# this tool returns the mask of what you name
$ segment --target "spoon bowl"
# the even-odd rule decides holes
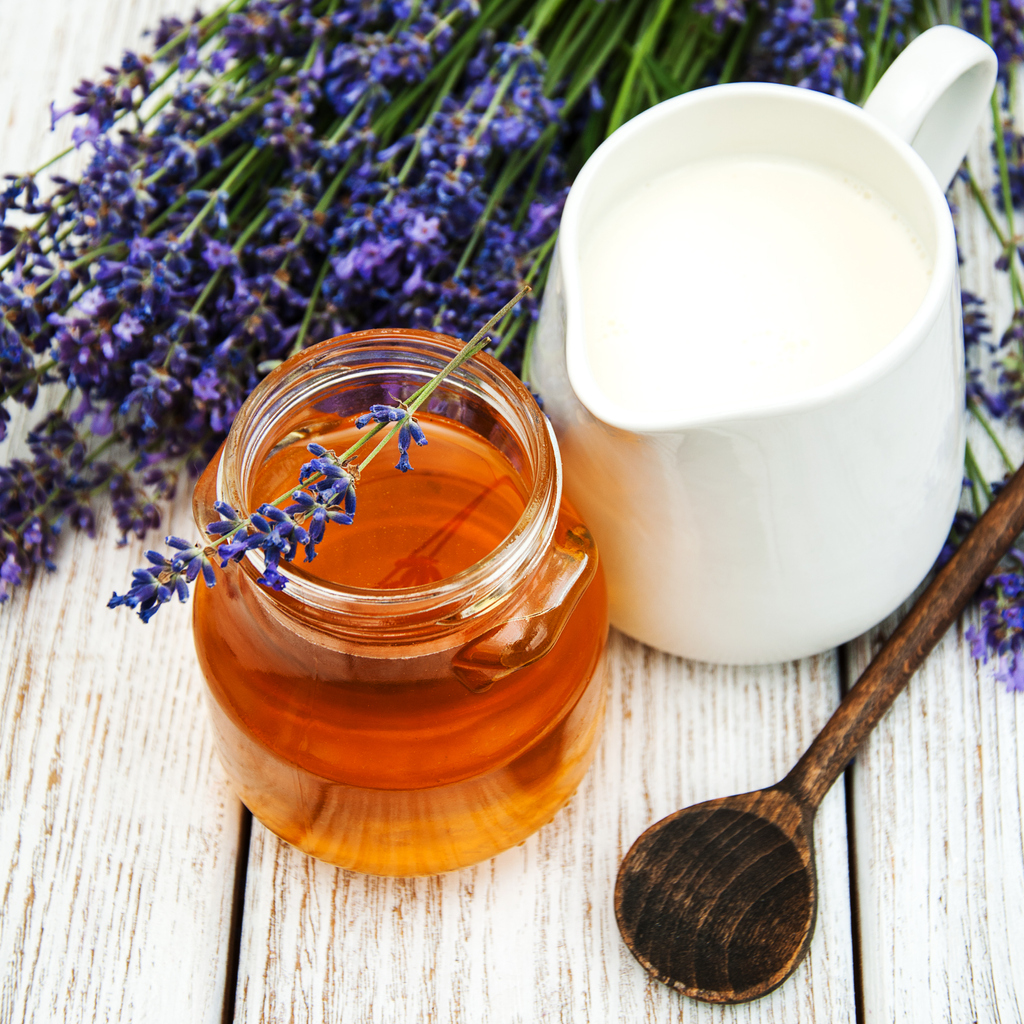
[[[693,998],[716,1003],[736,1003],[764,995],[782,983],[807,952],[816,914],[816,882],[812,849],[812,818],[793,795],[779,787],[703,802],[677,812],[654,824],[637,839],[621,865],[615,891],[615,913],[624,941],[644,968],[660,981]]]

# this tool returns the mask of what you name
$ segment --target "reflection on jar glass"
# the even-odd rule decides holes
[[[577,788],[593,755],[604,711],[605,691],[600,662],[607,631],[607,595],[591,536],[562,496],[555,435],[521,383],[494,359],[479,355],[444,381],[420,416],[430,444],[412,451],[413,471],[397,473],[393,443],[370,464],[358,482],[358,509],[352,526],[330,524],[315,561],[282,563],[288,589],[277,593],[257,584],[263,557],[258,552],[229,567],[217,588],[196,587],[194,632],[221,758],[243,802],[274,833],[318,858],[362,872],[392,875],[428,874],[473,864],[521,841],[551,818]],[[272,373],[245,403],[224,446],[197,485],[193,509],[199,526],[216,520],[215,499],[248,510],[293,488],[311,440],[341,453],[357,435],[353,420],[374,404],[396,404],[431,378],[459,348],[452,340],[425,331],[381,330],[348,335],[308,349]]]

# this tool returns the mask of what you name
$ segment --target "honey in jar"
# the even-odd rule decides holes
[[[359,477],[356,519],[350,527],[330,524],[313,562],[282,563],[289,584],[280,592],[260,587],[261,554],[229,567],[217,588],[197,588],[193,627],[220,753],[233,785],[257,818],[286,841],[323,860],[376,875],[430,874],[477,862],[521,841],[552,817],[577,788],[593,755],[605,704],[600,661],[607,629],[606,593],[593,542],[572,508],[562,500],[557,448],[548,423],[521,384],[497,362],[478,356],[445,381],[420,419],[430,443],[414,450],[412,472],[394,470],[395,448],[384,449]],[[249,510],[294,488],[311,440],[340,453],[358,436],[353,420],[372,405],[400,402],[433,376],[458,348],[451,340],[422,332],[377,330],[332,340],[301,354],[267,377],[239,413],[225,446],[196,488],[196,517],[200,526],[215,519],[215,499]]]

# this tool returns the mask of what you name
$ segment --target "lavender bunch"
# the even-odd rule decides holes
[[[263,571],[257,582],[274,591],[286,590],[286,577],[280,573],[281,560],[292,561],[301,546],[307,563],[314,560],[328,524],[351,525],[356,511],[356,482],[363,471],[397,434],[399,460],[395,468],[404,473],[412,469],[408,454],[412,441],[421,446],[429,443],[414,415],[448,376],[489,344],[489,333],[530,290],[527,284],[479,329],[432,379],[422,386],[401,406],[376,405],[355,421],[358,430],[373,424],[372,428],[340,456],[316,443],[306,445],[313,458],[299,469],[298,487],[244,515],[222,501],[214,502],[220,520],[205,525],[208,542],[193,543],[172,535],[165,539],[172,553],[146,551],[148,566],[133,571],[133,584],[124,595],[113,594],[107,607],[125,606],[135,609],[144,623],[176,594],[182,603],[188,600],[190,586],[201,574],[207,587],[216,585],[215,559],[222,570],[253,552],[263,552]],[[354,457],[375,435],[389,427],[388,432],[361,462]]]
[[[160,522],[156,499],[172,496],[182,475],[195,474],[214,452],[245,397],[268,371],[305,345],[355,329],[393,322],[459,333],[543,272],[567,186],[558,150],[560,102],[542,93],[544,63],[526,32],[498,41],[493,12],[482,14],[469,0],[362,3],[333,0],[233,0],[206,18],[161,23],[152,59],[129,54],[100,81],[81,83],[76,104],[51,116],[76,115],[75,144],[91,146],[95,155],[79,181],[56,178],[57,189],[43,199],[36,173],[9,178],[0,198],[0,440],[5,432],[10,400],[31,406],[46,384],[63,392],[59,405],[29,436],[31,457],[0,468],[0,602],[39,564],[51,566],[58,533],[70,524],[93,532],[95,495],[109,493],[121,533],[141,536]],[[496,354],[519,361],[536,311],[531,301],[496,340]]]
[[[1015,211],[1024,206],[1024,172],[1021,167],[1024,149],[1009,112],[1013,76],[1024,58],[1024,5],[1015,2],[965,3],[963,26],[981,36],[995,49],[999,63],[998,82],[992,104],[993,147],[998,181],[994,205],[967,164],[960,173],[999,243],[1001,252],[994,266],[1006,274],[1013,307],[1010,321],[995,343],[982,298],[963,292],[965,353],[967,361],[967,407],[999,455],[1008,476],[1015,468],[992,423],[1001,419],[1024,426],[1024,279],[1021,274],[1021,245],[1014,226]],[[979,591],[980,626],[971,626],[966,633],[974,657],[995,662],[995,677],[1012,690],[1024,690],[1024,556],[1019,546],[1011,551]],[[971,508],[959,511],[940,559],[945,562],[1004,483],[987,479],[969,441],[965,458],[965,491]]]

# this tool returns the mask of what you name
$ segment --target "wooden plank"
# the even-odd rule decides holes
[[[866,1022],[1013,1024],[1021,1021],[1024,991],[1024,852],[1022,848],[1024,793],[1024,702],[993,679],[992,667],[976,664],[963,635],[979,614],[973,606],[932,654],[858,755],[853,770],[853,812]],[[986,297],[999,336],[1011,313],[1006,275],[992,269],[999,246],[961,183],[955,190],[964,287]],[[844,650],[851,681],[855,679],[907,608]],[[1003,472],[997,453],[976,423],[969,423],[969,439],[990,480]],[[971,148],[971,165],[988,190],[994,183],[988,131],[981,130]],[[1020,431],[999,430],[1018,465],[1024,453]]]
[[[241,809],[225,784],[213,751],[191,641],[188,609],[175,609],[147,628],[130,615],[104,608],[113,588],[123,590],[147,543],[116,547],[116,531],[108,525],[94,542],[75,534],[62,541],[56,574],[42,573],[0,611],[0,1022],[220,1022],[223,1011]],[[47,101],[66,101],[77,80],[119,60],[122,47],[141,44],[141,31],[181,5],[177,0],[91,0],[42,0],[31,4],[0,1],[0,170],[26,170],[66,145],[69,124],[50,136]],[[178,533],[191,532],[187,493],[181,495],[166,526]],[[21,447],[14,439],[0,447],[5,462]],[[11,438],[22,436],[27,415],[16,416]]]
[[[519,846],[475,868],[431,878],[394,880],[365,877],[314,862],[255,825],[249,863],[237,997],[238,1019],[245,1022],[465,1022],[476,1024],[547,1021],[599,1024],[615,1021],[851,1022],[855,1019],[844,794],[841,786],[828,795],[821,809],[816,839],[821,899],[818,923],[810,954],[791,981],[763,1000],[742,1006],[714,1008],[693,1002],[650,980],[619,940],[612,909],[612,886],[620,857],[644,827],[675,809],[699,800],[770,784],[786,771],[827,718],[838,698],[836,662],[832,654],[792,664],[744,669],[709,666],[677,659],[613,633],[606,662],[611,686],[606,730],[596,761],[578,794],[551,824]]]

